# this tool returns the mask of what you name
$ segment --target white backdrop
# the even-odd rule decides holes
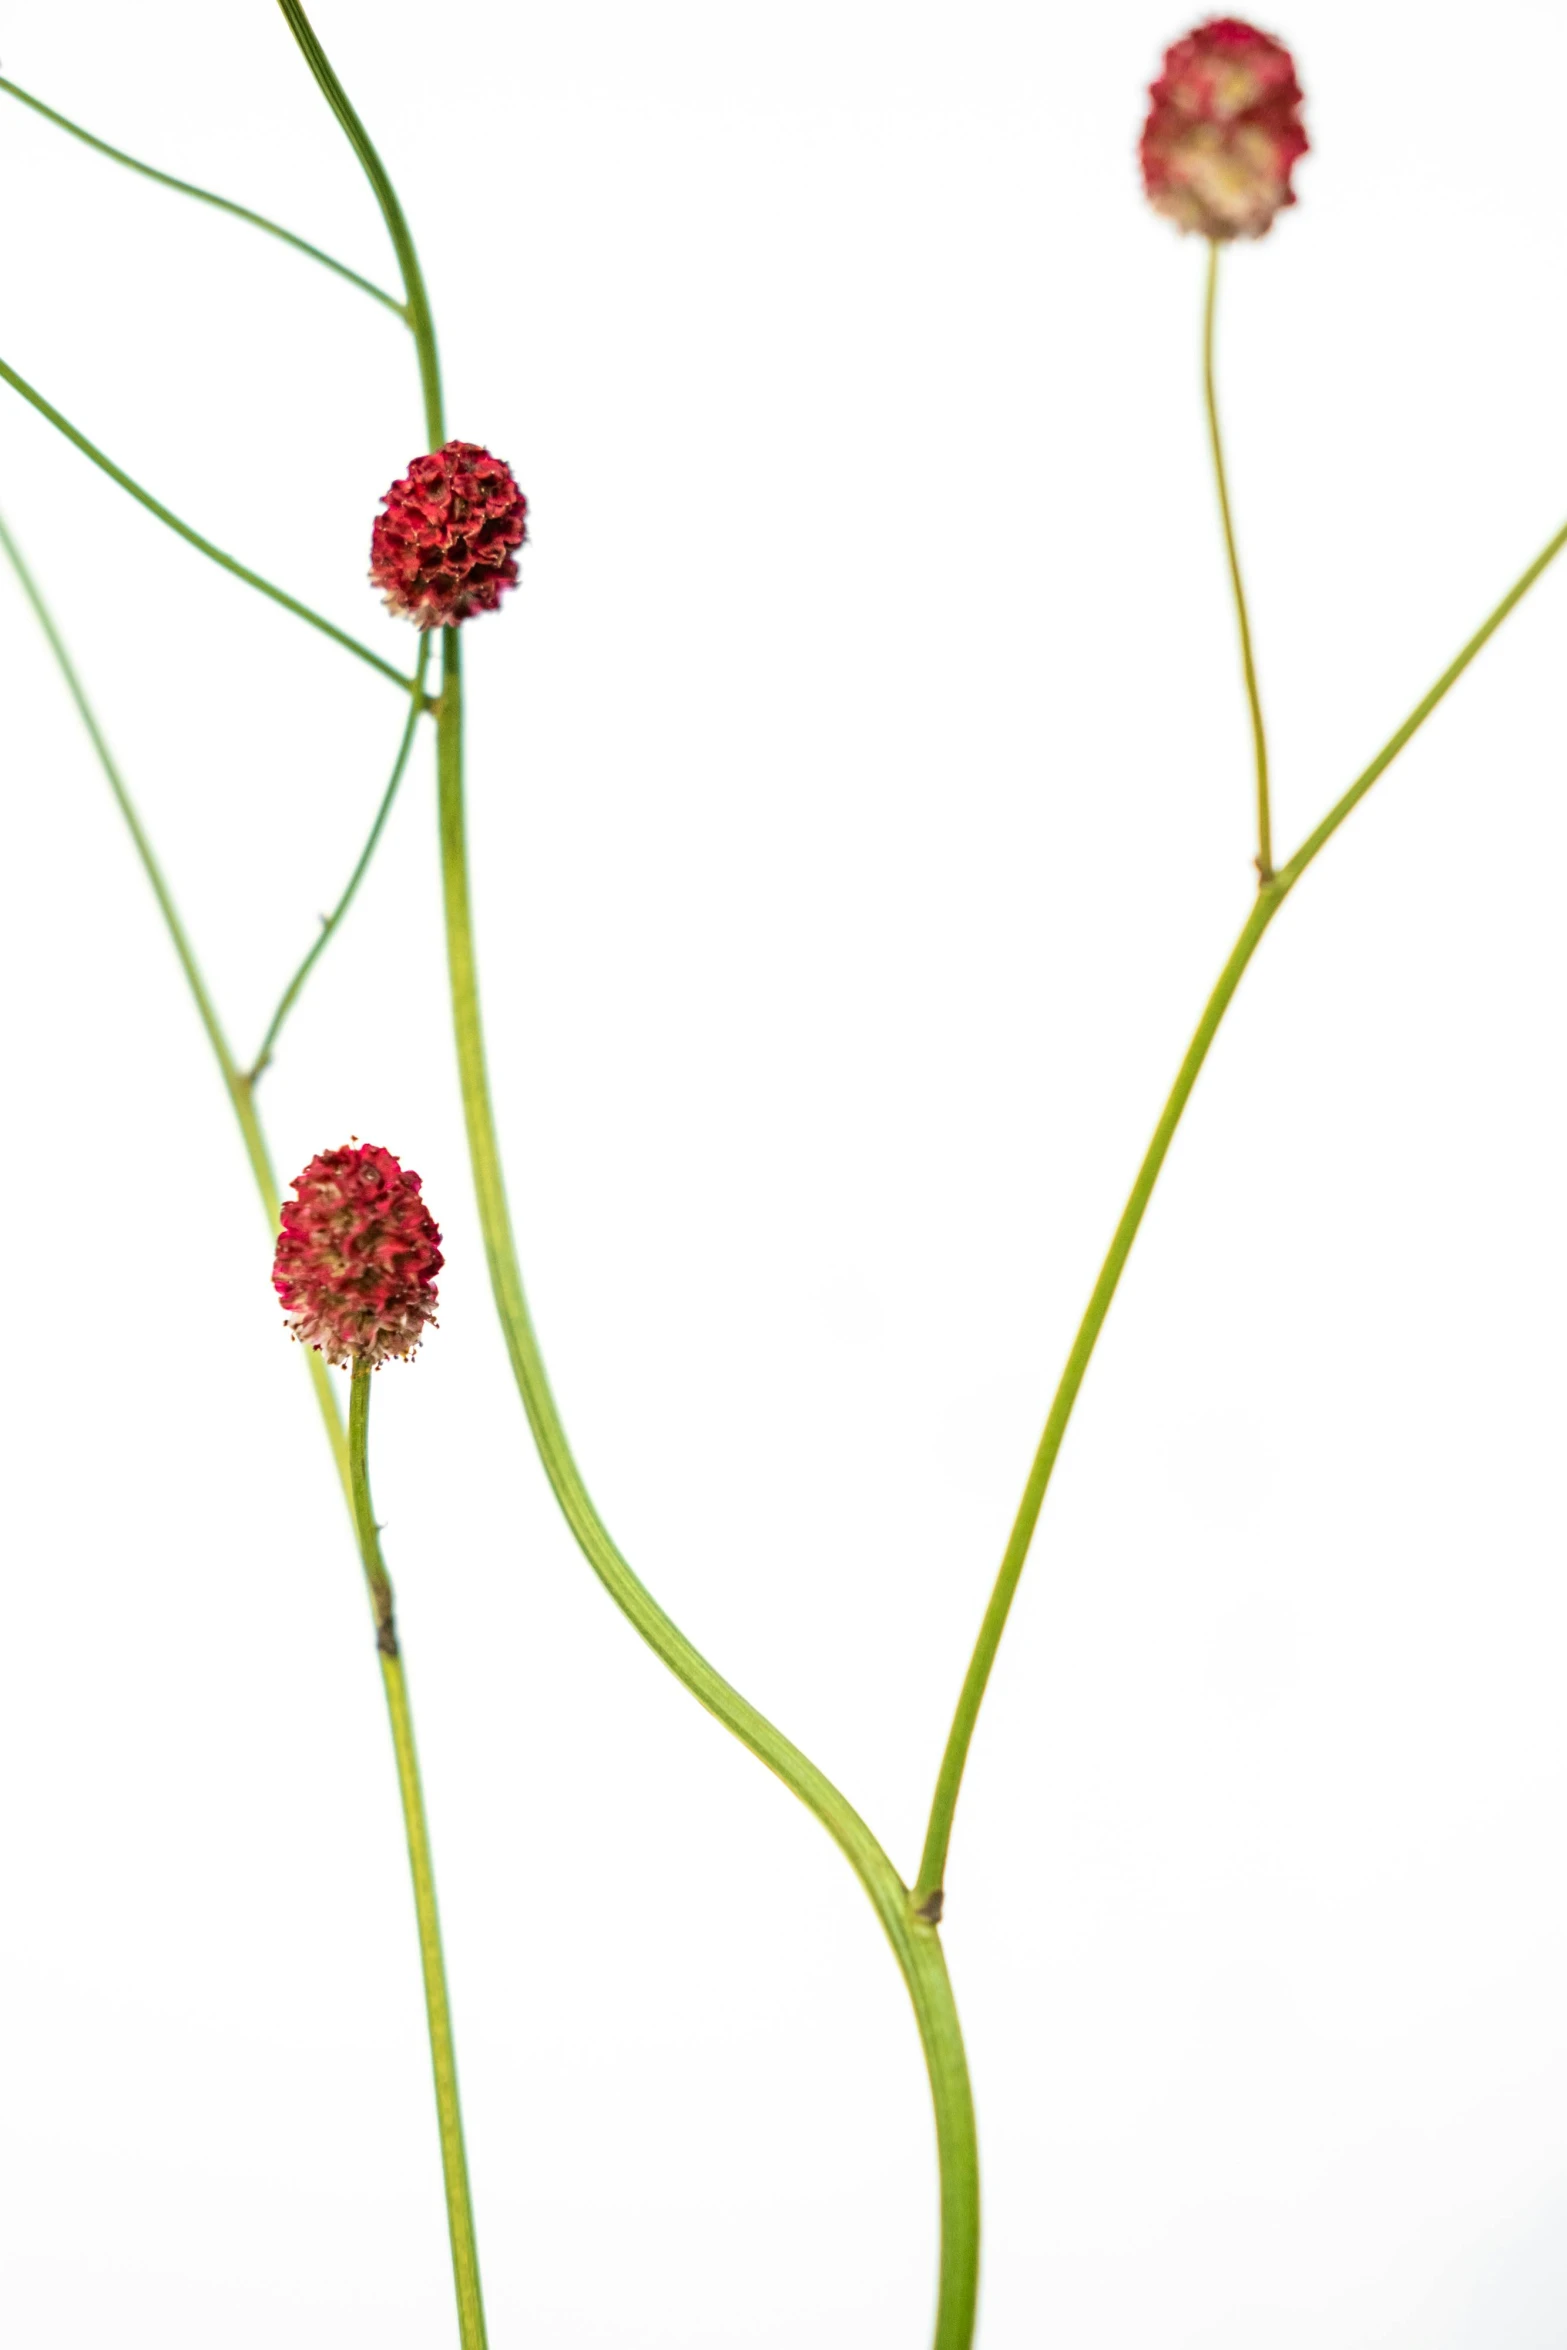
[[[909,1871],[952,1700],[1053,1384],[1138,1155],[1251,888],[1249,745],[1198,403],[1200,250],[1146,212],[1132,161],[1146,81],[1183,21],[1165,7],[923,3],[320,0],[316,24],[402,187],[441,321],[451,429],[507,456],[533,500],[524,587],[468,636],[478,908],[495,1079],[526,1269],[563,1411],[604,1515],[676,1620],[832,1773]],[[1299,890],[1267,939],[1200,1084],[1083,1395],[975,1748],[949,1874],[948,1950],[969,2035],[987,2183],[983,2350],[1548,2350],[1567,2334],[1562,1412],[1564,569],[1548,579]],[[8,1309],[0,1839],[0,2327],[18,2345],[419,2350],[454,2337],[414,1938],[384,1713],[357,1568],[228,1111],[117,815],[20,598],[2,577]],[[532,1454],[491,1317],[455,1110],[425,755],[366,888],[261,1090],[283,1170],[355,1132],[417,1165],[447,1241],[440,1333],[377,1383],[373,1445],[433,1814],[493,2342],[565,2350],[919,2350],[934,2288],[934,2162],[916,2033],[872,1914],[818,1827],[643,1652],[578,1560]],[[1295,213],[1225,268],[1221,377],[1287,852],[1563,517],[1567,372],[1560,9],[1294,0],[1312,142]],[[375,499],[422,444],[411,348],[388,314],[272,243],[116,170],[4,102],[0,352],[182,515],[391,655],[410,648],[363,581]],[[347,872],[389,767],[401,713],[387,685],[175,543],[6,392],[0,486],[150,822],[242,1050]],[[374,205],[269,0],[84,0],[0,13],[0,68],[94,130],[391,277]]]

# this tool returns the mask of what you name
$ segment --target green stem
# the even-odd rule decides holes
[[[413,692],[413,680],[364,644],[217,547],[175,515],[104,454],[4,360],[0,358],[0,376],[110,478],[175,533],[220,566],[335,642],[406,691]]]
[[[1165,1157],[1219,1025],[1258,943],[1287,895],[1346,818],[1437,707],[1505,619],[1567,543],[1564,525],[1514,583],[1429,691],[1293,856],[1263,887],[1200,1019],[1118,1225],[1056,1391],[960,1694],[937,1779],[921,1863],[912,1898],[916,1906],[940,1911],[953,1822],[967,1756],[991,1671],[1072,1410]]]
[[[404,288],[406,313],[416,344],[427,435],[431,451],[445,444],[440,368],[432,314],[417,252],[390,175],[328,60],[298,0],[279,0],[280,8],[318,86],[358,158],[373,191],[397,258]]]
[[[1254,747],[1258,837],[1257,867],[1262,884],[1273,877],[1268,755],[1248,614],[1229,499],[1216,393],[1214,356],[1219,244],[1210,239],[1204,312],[1203,361],[1205,399],[1215,479],[1238,627],[1246,693],[1248,699]]]
[[[362,290],[406,320],[406,311],[397,298],[314,245],[259,213],[148,165],[85,130],[13,82],[0,75],[0,90],[93,150],[124,167],[160,185],[235,217],[274,237]]]
[[[159,909],[233,1108],[270,1234],[276,1235],[281,1194],[247,1079],[238,1068],[158,860],[40,589],[5,523],[0,518],[0,542],[51,651],[109,785]],[[307,1369],[345,1497],[351,1504],[347,1450],[342,1421],[324,1364],[313,1350],[305,1351]]]
[[[392,1588],[384,1561],[368,1484],[368,1427],[372,1367],[363,1360],[355,1362],[351,1377],[348,1442],[354,1519],[371,1605],[392,1733],[413,1886],[429,2032],[454,2279],[462,2350],[485,2350],[486,2334],[456,2068],[455,2052],[430,1845],[405,1676],[396,1630]]]
[[[437,723],[442,868],[452,1003],[465,1122],[491,1285],[520,1395],[551,1486],[584,1555],[615,1603],[678,1679],[794,1792],[832,1836],[860,1880],[889,1940],[913,2004],[931,2086],[940,2174],[941,2254],[934,2350],[968,2350],[974,2326],[979,2252],[979,2180],[972,2098],[958,2017],[934,1919],[915,1915],[904,1883],[870,1829],[831,1781],[708,1663],[661,1609],[618,1550],[591,1501],[560,1421],[529,1315],[508,1211],[485,1065],[472,930],[463,787],[463,704],[458,631],[446,630]],[[444,440],[433,321],[410,231],[381,162],[296,0],[278,1],[324,95],[361,159],[398,254],[420,366],[431,446]]]
[[[902,1880],[871,1830],[833,1783],[777,1728],[724,1679],[660,1608],[613,1541],[586,1488],[555,1403],[524,1291],[506,1195],[486,1069],[470,902],[462,769],[462,697],[459,632],[447,631],[437,725],[442,863],[452,1007],[467,1136],[491,1285],[518,1389],[551,1487],[583,1554],[616,1605],[679,1681],[806,1805],[838,1845],[861,1882],[886,1932],[914,2004],[933,2094],[941,2181],[942,2250],[935,2350],[963,2350],[971,2339],[977,2287],[979,2213],[977,2154],[972,2103],[958,2021],[932,1915],[917,1916]]]
[[[414,695],[391,776],[358,861],[332,913],[322,921],[320,933],[284,991],[248,1073],[248,1083],[253,1086],[271,1062],[280,1031],[316,963],[345,916],[372,859],[402,780],[424,705],[423,689],[431,645],[427,631],[421,637],[417,661]]]

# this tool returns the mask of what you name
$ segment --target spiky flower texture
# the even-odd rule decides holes
[[[318,1349],[336,1367],[410,1357],[434,1317],[435,1277],[443,1264],[439,1231],[421,1197],[421,1178],[380,1146],[353,1143],[317,1155],[294,1181],[295,1199],[283,1204],[272,1281],[297,1339]]]
[[[418,457],[384,495],[372,532],[371,581],[382,590],[387,609],[424,629],[456,626],[477,613],[496,610],[501,596],[519,580],[516,553],[526,538],[527,501],[506,464],[476,444],[453,440],[436,452]]]
[[[1278,40],[1241,20],[1222,17],[1199,26],[1169,49],[1155,83],[1139,150],[1145,189],[1151,205],[1185,232],[1197,232],[1219,242],[1266,234],[1278,212],[1296,201],[1290,182],[1293,167],[1309,146],[1300,117],[1302,95],[1290,53]]]

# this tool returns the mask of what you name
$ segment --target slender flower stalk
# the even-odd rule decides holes
[[[392,772],[364,846],[345,887],[330,915],[323,918],[319,935],[293,975],[283,993],[245,1080],[252,1088],[270,1064],[280,1032],[316,964],[328,946],[347,913],[375,853],[403,777],[424,708],[424,685],[430,650],[428,638],[422,638],[417,659],[412,700]]]
[[[183,521],[119,467],[5,361],[0,358],[0,376],[110,478],[174,532],[215,563],[325,635],[404,690],[414,692],[415,681],[356,638],[229,555]]]
[[[431,1853],[404,1666],[396,1631],[394,1601],[371,1501],[368,1474],[368,1424],[372,1365],[366,1358],[355,1361],[351,1378],[348,1440],[354,1519],[370,1598],[396,1761],[415,1903],[437,2111],[461,2350],[486,2350],[486,2331],[457,2075],[455,2049]]]
[[[153,182],[241,220],[280,241],[360,289],[407,321],[404,306],[397,298],[297,234],[249,208],[144,163],[86,130],[5,77],[0,76],[0,90],[89,148],[121,166]]]
[[[1266,885],[1273,874],[1268,750],[1256,670],[1251,631],[1233,524],[1215,385],[1215,327],[1220,248],[1219,240],[1209,239],[1204,308],[1203,355],[1204,395],[1216,489],[1238,628],[1242,665],[1254,745],[1258,850],[1257,865],[1260,883]]]
[[[1169,1148],[1208,1052],[1247,965],[1285,898],[1353,810],[1458,681],[1490,638],[1567,544],[1565,524],[1514,583],[1430,689],[1288,862],[1264,884],[1203,1012],[1118,1224],[1057,1388],[963,1684],[936,1783],[921,1864],[912,1897],[917,1910],[940,1912],[955,1810],[975,1725],[1058,1454],[1087,1369]]]

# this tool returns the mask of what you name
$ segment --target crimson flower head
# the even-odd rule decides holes
[[[294,1181],[295,1200],[283,1203],[272,1281],[297,1339],[320,1350],[335,1367],[411,1356],[435,1314],[435,1275],[443,1264],[438,1230],[421,1197],[421,1179],[380,1146],[351,1144],[317,1155]]]
[[[373,528],[370,578],[383,592],[387,609],[423,628],[456,626],[476,613],[495,610],[503,593],[518,582],[516,551],[526,539],[527,501],[506,464],[476,444],[453,440],[436,452],[413,459],[406,474],[387,490]]]
[[[1291,55],[1279,41],[1237,18],[1219,18],[1199,26],[1169,49],[1150,92],[1150,109],[1141,138],[1140,158],[1146,194],[1154,208],[1181,228],[1220,241],[1265,235],[1279,210],[1296,202],[1289,180],[1294,166],[1309,146],[1300,115],[1302,96]]]

